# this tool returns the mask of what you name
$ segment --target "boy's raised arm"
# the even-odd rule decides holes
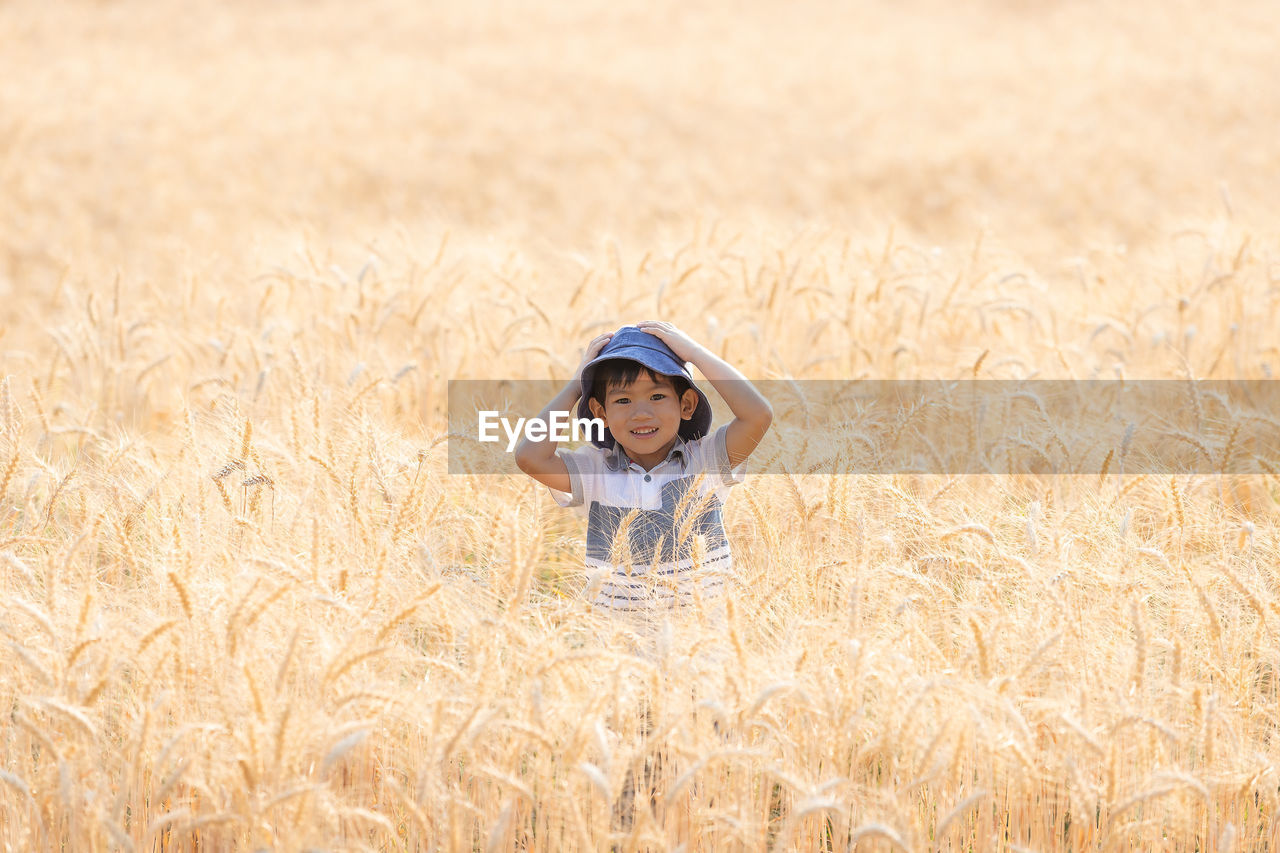
[[[515,463],[520,470],[547,486],[560,492],[570,492],[572,488],[566,463],[556,454],[557,444],[548,437],[540,440],[529,440],[527,432],[515,449]],[[564,386],[537,416],[545,421],[549,421],[552,412],[572,411],[581,396],[581,369],[597,355],[612,337],[612,333],[605,333],[592,340],[571,381]]]
[[[773,411],[769,403],[743,374],[670,323],[654,321],[636,323],[638,328],[659,338],[681,359],[693,363],[711,383],[735,416],[726,429],[726,442],[730,465],[736,467],[752,453],[763,438],[772,421]]]

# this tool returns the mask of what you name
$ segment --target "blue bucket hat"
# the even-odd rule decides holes
[[[679,436],[688,442],[706,436],[712,421],[711,406],[705,394],[693,384],[692,377],[684,364],[660,338],[632,326],[624,326],[616,331],[598,355],[584,366],[581,373],[581,396],[578,406],[578,418],[593,418],[588,404],[594,380],[595,368],[602,361],[621,359],[634,361],[659,375],[684,377],[698,396],[698,403],[691,418],[680,423]],[[607,426],[603,432],[603,440],[592,440],[595,445],[610,450],[616,443]]]

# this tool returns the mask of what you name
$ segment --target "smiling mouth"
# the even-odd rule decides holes
[[[631,430],[632,434],[638,437],[647,437],[654,434],[658,431],[658,427],[650,427],[648,428],[643,428]]]

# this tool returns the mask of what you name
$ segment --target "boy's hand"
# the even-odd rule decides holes
[[[613,336],[613,332],[606,332],[594,338],[589,342],[584,355],[574,374],[575,382],[581,378],[583,367],[596,357]]]
[[[670,323],[659,321],[641,321],[636,324],[637,328],[662,340],[676,355],[682,362],[694,362],[702,347],[689,336]]]
[[[729,406],[734,418],[725,428],[725,442],[731,468],[736,467],[753,452],[769,428],[773,414],[770,404],[742,374],[710,350],[698,344],[670,323],[654,321],[636,323],[637,328],[662,340],[681,360],[692,363],[708,380]]]

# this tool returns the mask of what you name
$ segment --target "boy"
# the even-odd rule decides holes
[[[539,413],[542,419],[577,406],[578,418],[595,417],[605,422],[604,438],[573,451],[558,449],[554,441],[524,439],[515,450],[517,467],[551,489],[560,506],[582,507],[588,516],[586,566],[605,575],[593,602],[598,609],[634,614],[648,633],[654,629],[649,615],[717,597],[733,565],[720,514],[726,488],[740,481],[734,471],[758,445],[772,421],[771,406],[742,374],[669,323],[649,321],[598,336],[591,342],[573,380]],[[693,362],[727,403],[735,419],[710,435],[711,411],[707,397],[693,383],[684,362]]]

